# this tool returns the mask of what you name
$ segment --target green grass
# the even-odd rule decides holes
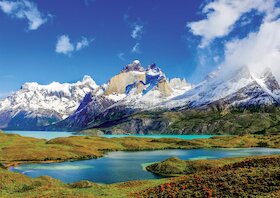
[[[210,165],[205,170],[205,165],[195,162],[191,164],[191,167],[195,167],[199,169],[195,170],[191,170],[192,174],[187,174],[183,176],[171,178],[169,182],[164,183],[155,187],[151,187],[136,194],[135,196],[144,197],[280,197],[280,156],[262,157],[257,157],[242,159],[233,159],[230,161],[227,159],[216,160],[216,164],[211,161]],[[185,163],[181,160],[177,167],[183,168],[181,170],[187,170],[186,167],[181,167]],[[176,167],[177,161],[171,165]]]
[[[147,170],[156,174],[157,174],[165,176],[177,176],[181,175],[192,174],[197,172],[209,170],[215,168],[223,167],[224,166],[243,161],[246,159],[250,159],[250,157],[227,158],[219,159],[204,159],[186,160],[182,160],[176,157],[171,157],[161,162],[157,162],[150,165],[146,167]],[[252,157],[252,159],[256,159],[258,158],[262,159],[264,157]]]

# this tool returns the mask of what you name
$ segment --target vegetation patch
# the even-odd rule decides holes
[[[239,162],[231,163],[222,166],[218,165],[218,167],[213,164],[206,168],[204,166],[201,170],[197,170],[202,166],[197,164],[191,164],[191,167],[199,168],[195,171],[192,170],[188,172],[193,172],[193,174],[189,174],[184,176],[171,178],[169,181],[156,187],[153,187],[137,193],[134,195],[140,197],[280,197],[280,156],[274,156],[272,157],[259,157],[244,159],[242,160],[238,159]],[[180,170],[184,172],[186,167],[181,167],[185,164],[180,159],[178,165],[176,165],[178,159],[170,159],[167,161],[176,162],[171,166],[179,167]]]
[[[81,180],[83,181],[76,182],[71,184],[72,187],[75,188],[90,188],[94,186],[95,185],[97,185],[92,182],[85,180]]]

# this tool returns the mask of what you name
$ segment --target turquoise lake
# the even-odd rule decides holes
[[[5,133],[14,134],[18,134],[22,136],[38,138],[50,140],[51,139],[59,137],[64,137],[75,136],[75,133],[70,132],[42,131],[4,131]],[[111,138],[131,137],[151,138],[171,138],[190,139],[209,138],[213,136],[214,135],[102,135],[102,137]]]
[[[74,136],[75,134],[71,132],[62,132],[46,131],[4,131],[4,133],[11,134],[18,134],[22,136],[28,137],[32,137],[37,138],[50,140],[51,139],[59,137],[65,137]]]
[[[280,154],[280,149],[258,148],[248,148],[244,149],[204,149],[182,150],[174,149],[176,150],[141,151],[133,152],[111,152],[101,158],[97,159],[78,161],[57,163],[39,164],[23,164],[17,167],[10,168],[11,171],[18,172],[32,177],[36,177],[46,175],[56,178],[68,183],[75,182],[82,180],[87,180],[99,183],[104,183],[108,184],[133,180],[137,180],[156,179],[161,177],[145,170],[145,165],[155,162],[161,161],[170,157],[175,156],[185,160],[204,159],[215,159],[229,157],[254,156],[263,155]]]

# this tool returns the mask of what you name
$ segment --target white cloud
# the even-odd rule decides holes
[[[28,20],[28,29],[31,30],[35,30],[37,29],[42,25],[47,22],[49,16],[51,15],[44,16],[38,9],[36,5],[32,2],[28,0],[9,1],[7,0],[0,0],[0,8],[4,13],[13,18],[24,19]]]
[[[120,60],[125,61],[126,61],[125,57],[123,56],[126,54],[122,53],[120,53],[117,55]]]
[[[132,48],[130,52],[139,54],[141,53],[140,48],[140,41],[144,32],[144,26],[142,22],[138,19],[138,21],[133,20],[135,21],[130,20],[130,16],[126,14],[123,17],[124,22],[128,24],[128,25],[131,29],[132,30],[130,36],[135,40],[137,40],[137,42]],[[121,59],[122,61],[122,58]]]
[[[14,2],[4,1],[0,1],[0,6],[3,12],[7,14],[10,14],[15,7],[16,7],[16,3]]]
[[[80,50],[85,48],[89,46],[90,44],[94,39],[89,39],[85,37],[82,37],[82,40],[77,42],[76,44],[71,42],[69,36],[67,35],[63,35],[59,37],[58,38],[55,51],[58,53],[59,53],[67,55],[71,55],[71,54],[76,51],[80,51]]]
[[[280,69],[279,65],[280,61],[280,19],[274,21],[267,21],[262,24],[258,32],[252,33],[245,38],[231,41],[226,44],[225,59],[222,65],[226,72],[230,72],[231,70],[245,66],[247,66],[253,74],[257,74],[261,72],[268,67],[272,70],[273,74],[280,80]]]
[[[199,21],[188,23],[187,26],[194,35],[203,37],[202,39],[200,47],[204,47],[208,45],[212,41],[217,38],[226,36],[230,33],[233,28],[234,24],[245,14],[254,10],[261,13],[265,13],[265,17],[264,21],[269,21],[274,19],[280,12],[280,10],[275,8],[276,0],[233,0],[235,1],[229,0],[216,0],[206,4],[202,11],[202,13],[206,15],[205,19]]]
[[[138,20],[139,21],[134,21],[130,20],[130,16],[126,14],[123,17],[124,22],[129,25],[129,26],[132,30],[131,34],[130,34],[133,39],[137,39],[140,40],[142,36],[142,35],[144,32],[144,26],[142,22]]]
[[[139,53],[141,53],[140,48],[140,43],[136,43],[133,47],[131,51],[133,53],[141,54]]]
[[[67,35],[63,35],[59,37],[56,45],[56,50],[55,50],[57,53],[61,53],[66,55],[70,55],[75,49],[73,44],[71,43],[70,39]]]
[[[131,35],[132,38],[135,39],[140,39],[143,33],[143,30],[144,26],[142,25],[137,24],[133,24],[133,29]]]
[[[84,37],[82,37],[82,40],[78,42],[77,41],[76,47],[76,51],[78,51],[89,46],[90,44],[94,39],[88,39]]]

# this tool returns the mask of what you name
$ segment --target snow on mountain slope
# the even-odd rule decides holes
[[[280,89],[278,83],[272,74],[270,70],[266,69],[262,74],[253,74],[249,71],[248,67],[242,67],[241,69],[237,69],[236,71],[225,74],[221,74],[220,71],[216,71],[213,76],[209,75],[205,80],[189,91],[177,97],[173,98],[169,101],[161,105],[162,107],[165,106],[170,108],[187,106],[192,108],[205,106],[214,103],[216,104],[219,103],[225,104],[229,106],[239,106],[262,105],[266,105],[278,103],[280,96]]]
[[[193,85],[189,83],[184,79],[176,78],[174,78],[169,81],[170,88],[171,87],[175,93],[173,94],[176,96],[182,95],[182,94],[191,89],[192,89]]]
[[[82,81],[79,81],[75,83],[62,83],[54,82],[48,85],[40,85],[37,83],[25,83],[20,90],[16,92],[4,99],[0,101],[0,126],[1,128],[9,126],[12,119],[17,117],[17,119],[27,117],[30,119],[33,118],[44,118],[46,121],[46,125],[49,117],[50,122],[57,121],[63,119],[67,117],[75,111],[86,94],[95,90],[98,88],[97,84],[93,81],[91,77],[85,76]]]
[[[255,77],[255,79],[257,82],[266,92],[277,100],[279,99],[280,89],[280,87],[277,80],[276,79],[274,75],[273,77],[272,71],[270,69],[266,68],[263,73],[258,76],[257,74]]]

